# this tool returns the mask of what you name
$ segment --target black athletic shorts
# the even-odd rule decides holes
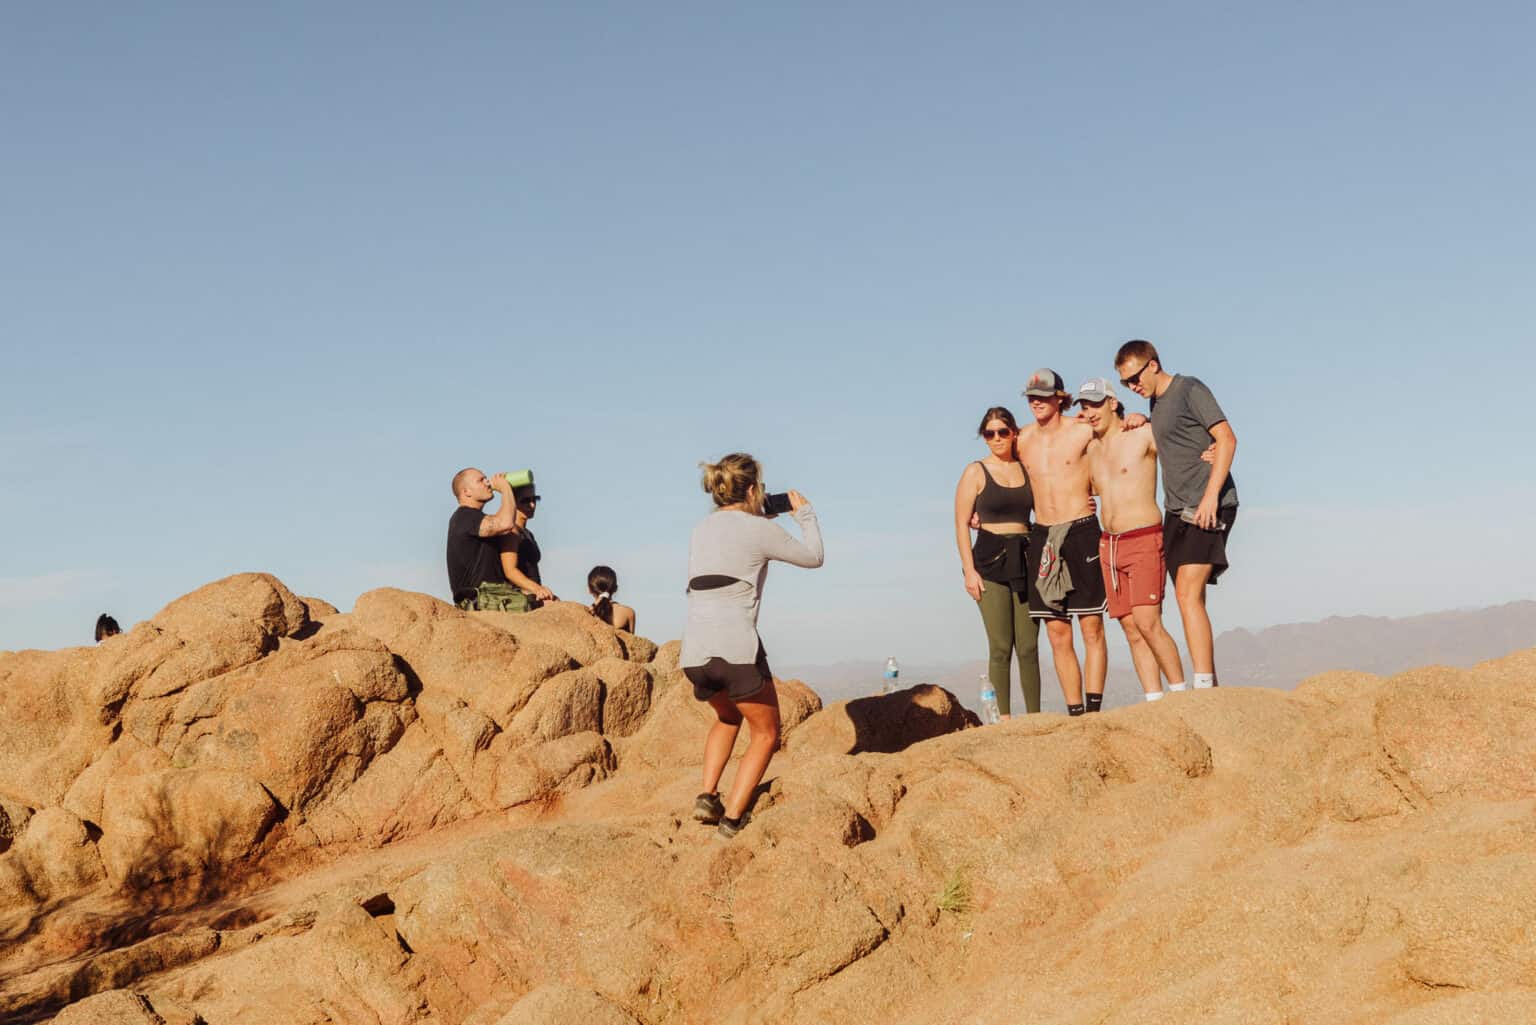
[[[1031,530],[1029,544],[1029,608],[1032,619],[1068,619],[1072,616],[1103,614],[1107,608],[1105,584],[1099,561],[1100,526],[1096,515],[1089,515],[1073,522],[1056,556],[1063,560],[1073,584],[1062,604],[1063,612],[1050,608],[1040,596],[1038,587],[1042,573],[1041,563],[1049,533],[1047,525],[1035,524]]]
[[[734,702],[755,696],[772,677],[763,646],[760,641],[755,662],[751,664],[730,663],[720,657],[712,657],[701,666],[684,667],[683,672],[693,685],[695,698],[707,702],[712,695],[723,691]]]
[[[1218,508],[1218,521],[1222,529],[1206,530],[1184,520],[1177,511],[1166,512],[1163,529],[1165,562],[1169,579],[1176,580],[1178,566],[1189,564],[1212,566],[1209,584],[1214,585],[1229,565],[1226,550],[1226,545],[1237,516],[1237,506]]]

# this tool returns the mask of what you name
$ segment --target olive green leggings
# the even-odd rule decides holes
[[[989,644],[988,676],[997,694],[998,709],[1001,714],[1011,714],[1010,657],[1016,652],[1020,675],[1020,682],[1026,710],[1032,714],[1040,711],[1041,680],[1038,659],[1038,623],[1030,618],[1027,596],[1014,594],[1006,584],[983,581],[982,597],[978,603]]]

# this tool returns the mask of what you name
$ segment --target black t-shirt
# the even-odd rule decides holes
[[[455,602],[474,597],[479,584],[483,582],[506,582],[501,567],[499,538],[480,538],[478,530],[485,513],[480,510],[461,505],[451,516],[448,530],[446,554],[450,586]]]
[[[539,568],[541,552],[532,532],[525,526],[520,536],[501,538],[500,550],[509,551],[515,547],[517,555],[517,569],[535,583],[542,584]]]

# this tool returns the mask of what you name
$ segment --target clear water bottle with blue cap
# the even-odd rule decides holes
[[[886,694],[894,693],[898,689],[899,667],[897,659],[893,656],[888,658],[884,669],[882,682],[881,693]]]
[[[988,675],[983,674],[980,678],[980,693],[981,719],[984,724],[994,724],[1000,722],[1000,714],[995,689]]]

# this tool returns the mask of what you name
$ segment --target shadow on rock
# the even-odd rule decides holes
[[[791,751],[845,754],[899,752],[919,742],[980,725],[979,719],[961,705],[951,693],[936,685],[924,684],[893,693],[835,703],[808,719],[786,745]]]

